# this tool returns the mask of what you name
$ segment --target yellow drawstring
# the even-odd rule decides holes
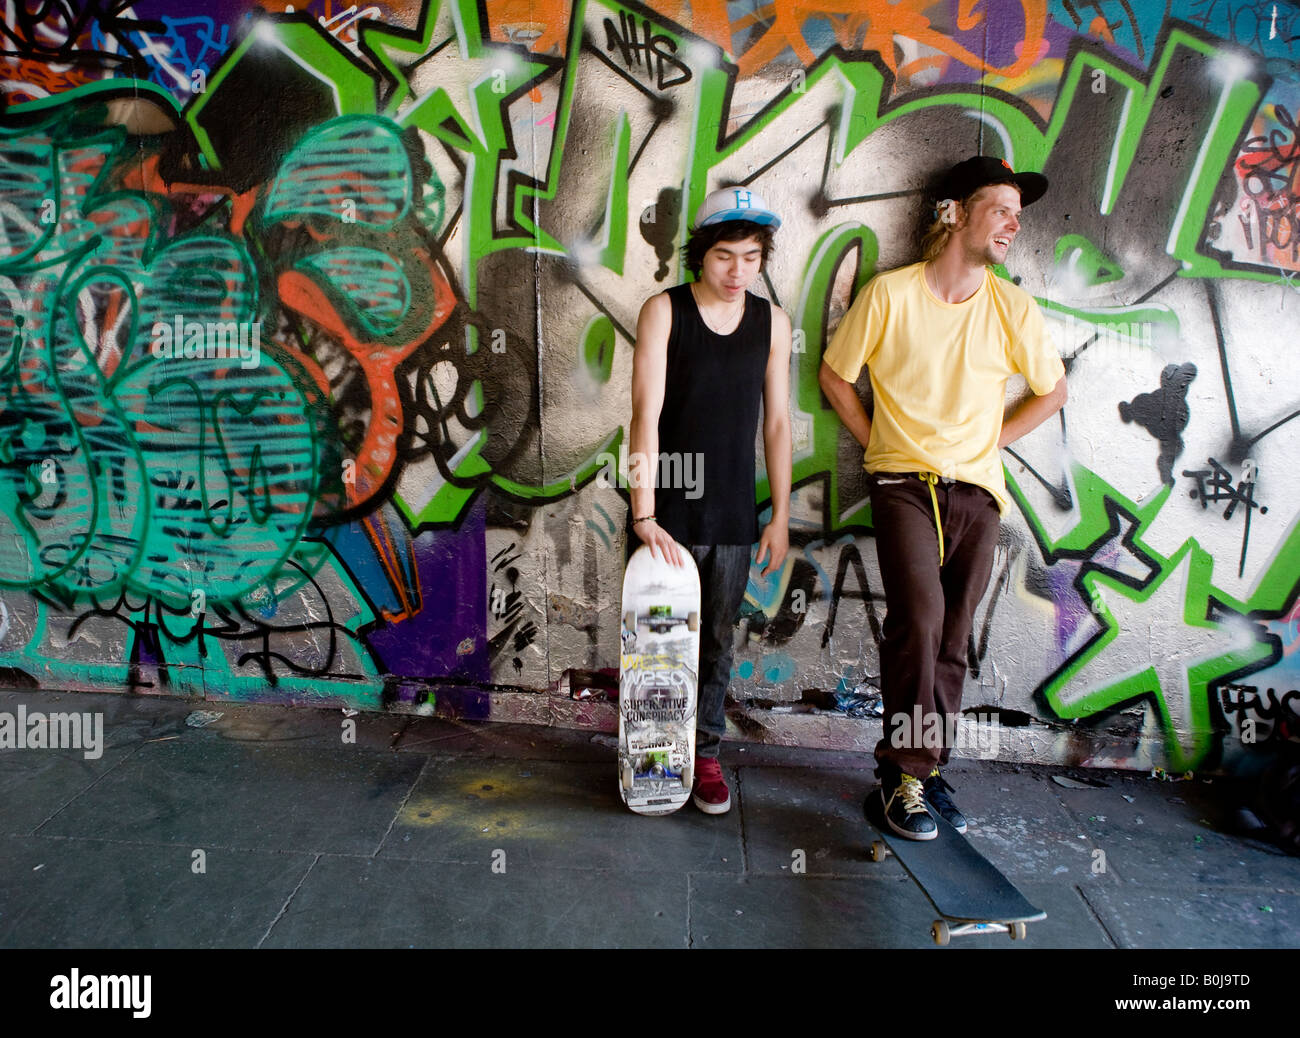
[[[944,542],[940,514],[935,488],[939,478],[937,474],[930,472],[919,472],[918,477],[927,484],[932,501],[936,522],[936,527],[938,538],[939,564],[941,568],[944,561]]]

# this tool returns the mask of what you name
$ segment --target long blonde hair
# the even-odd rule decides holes
[[[943,222],[941,218],[936,216],[925,231],[921,243],[922,260],[931,261],[938,257],[946,247],[951,234],[951,228]]]

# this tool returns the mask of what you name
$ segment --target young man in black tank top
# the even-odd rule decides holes
[[[757,560],[765,576],[780,568],[787,552],[792,452],[789,410],[790,321],[782,310],[747,291],[763,270],[779,220],[757,193],[735,187],[712,192],[700,207],[686,249],[686,261],[696,280],[651,297],[640,309],[633,369],[630,474],[633,530],[657,557],[682,565],[681,545],[693,555],[700,573],[702,604],[694,804],[705,813],[722,814],[730,808],[730,795],[717,759],[725,726],[724,702],[731,671],[734,625],[748,579],[751,548],[758,541]],[[760,400],[766,464],[771,489],[772,519],[759,536],[755,497],[755,446]],[[633,472],[655,473],[658,477],[637,479]]]

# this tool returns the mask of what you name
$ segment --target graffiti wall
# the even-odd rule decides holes
[[[687,277],[679,253],[691,213],[710,189],[733,182],[756,188],[787,217],[760,288],[793,317],[794,512],[790,558],[769,581],[754,572],[739,623],[734,689],[742,731],[829,745],[850,719],[809,705],[872,687],[884,606],[859,456],[816,383],[821,351],[856,290],[875,272],[914,260],[926,181],[975,151],[1047,173],[1053,188],[1029,210],[1004,274],[1039,298],[1068,369],[1071,398],[1062,415],[1002,453],[1014,501],[970,647],[966,702],[1038,737],[1041,758],[1188,769],[1236,765],[1300,732],[1300,487],[1288,475],[1300,452],[1300,374],[1294,361],[1300,266],[1300,4],[1246,0],[665,0],[652,6],[603,0],[404,0],[366,5],[200,0],[0,0],[0,661],[6,686],[122,690],[609,726],[609,704],[565,698],[587,676],[617,667],[619,598],[628,498],[611,466],[627,436],[632,344],[640,302]]]

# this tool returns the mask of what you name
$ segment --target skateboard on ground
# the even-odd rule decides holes
[[[622,591],[618,758],[620,795],[633,812],[650,815],[668,814],[680,808],[692,794],[699,649],[700,580],[693,558],[679,546],[686,563],[680,568],[655,558],[644,544],[629,559]]]
[[[879,863],[891,852],[941,916],[931,925],[931,936],[938,945],[947,945],[952,937],[976,934],[1008,933],[1013,940],[1026,938],[1026,924],[1046,919],[1046,913],[1030,904],[1019,890],[948,822],[933,812],[939,835],[928,841],[912,841],[895,834],[885,819],[879,788],[867,794],[865,816],[882,838],[872,842],[869,857]]]

